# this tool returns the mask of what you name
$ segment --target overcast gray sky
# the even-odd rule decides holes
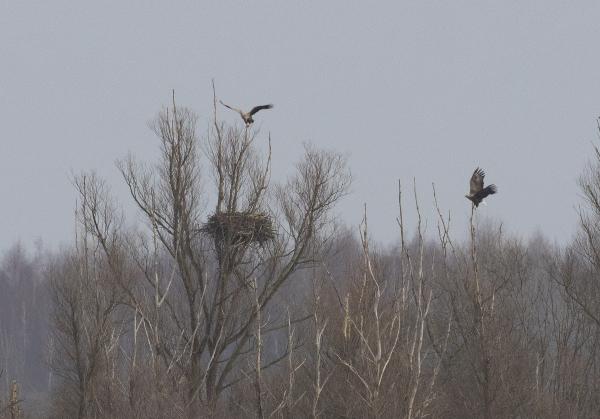
[[[354,226],[360,221],[363,201],[368,204],[371,230],[380,241],[396,239],[397,178],[408,184],[416,177],[425,214],[432,221],[431,182],[435,182],[443,209],[452,211],[456,231],[464,230],[470,207],[465,197],[471,172],[479,164],[500,191],[481,212],[503,221],[509,230],[525,236],[539,229],[560,242],[571,237],[576,223],[577,179],[597,139],[595,119],[600,113],[600,2],[510,1],[360,1],[295,2],[277,1],[166,2],[132,1],[74,2],[70,1],[2,2],[0,6],[0,175],[2,210],[0,221],[0,250],[19,240],[29,246],[38,236],[50,247],[73,239],[75,195],[69,173],[93,169],[106,178],[123,201],[127,195],[113,163],[130,151],[143,159],[152,159],[158,144],[147,124],[175,90],[179,102],[198,112],[200,133],[206,130],[211,103],[211,78],[216,80],[218,94],[224,101],[246,106],[272,101],[276,109],[257,115],[257,125],[272,135],[275,178],[289,174],[306,141],[348,154],[354,178],[352,193],[339,208],[343,219]],[[222,117],[235,122],[237,116],[222,112]]]

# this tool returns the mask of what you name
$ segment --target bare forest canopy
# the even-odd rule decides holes
[[[505,234],[500,223],[481,219],[473,208],[467,240],[455,240],[450,233],[451,216],[431,191],[439,213],[436,219],[422,220],[415,186],[399,184],[397,225],[399,244],[383,247],[369,233],[367,211],[360,226],[342,226],[336,219],[336,205],[350,189],[351,176],[343,155],[308,145],[286,180],[271,179],[270,139],[238,121],[230,125],[215,118],[207,135],[198,136],[194,112],[173,103],[158,113],[152,125],[161,149],[158,161],[143,163],[130,156],[117,164],[137,210],[134,220],[126,219],[108,184],[96,173],[82,173],[73,179],[78,199],[76,240],[63,250],[27,252],[17,244],[0,259],[0,418],[29,417],[76,418],[307,418],[420,418],[597,417],[600,399],[600,153],[582,172],[578,235],[564,246],[550,243],[540,234],[527,240]],[[409,205],[419,215],[415,224],[407,225],[403,215]],[[426,222],[437,232],[436,238],[426,238],[423,233]]]

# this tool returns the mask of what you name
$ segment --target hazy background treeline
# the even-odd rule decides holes
[[[68,247],[52,251],[27,251],[17,243],[0,260],[0,417],[113,418],[244,417],[420,418],[596,417],[600,409],[600,154],[581,173],[580,221],[575,238],[560,245],[548,242],[541,233],[529,239],[504,233],[501,223],[473,213],[466,239],[455,239],[443,202],[436,202],[437,218],[421,219],[417,196],[435,200],[435,194],[402,184],[399,193],[398,242],[385,247],[369,235],[367,210],[361,226],[344,226],[336,219],[335,205],[348,192],[352,177],[342,154],[308,145],[287,180],[271,179],[270,137],[216,120],[206,135],[197,135],[193,112],[173,105],[159,112],[152,125],[161,146],[159,160],[143,164],[130,155],[117,164],[137,210],[134,220],[128,219],[101,176],[84,172],[73,179],[78,198],[76,239]],[[409,223],[404,215],[409,205],[418,216]]]

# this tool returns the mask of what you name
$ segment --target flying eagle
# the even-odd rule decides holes
[[[484,182],[485,172],[481,168],[477,167],[473,173],[470,182],[470,194],[464,196],[468,199],[471,200],[476,207],[489,195],[497,193],[497,187],[493,184],[488,186],[484,188]]]
[[[220,100],[219,102],[224,106],[239,113],[244,121],[246,126],[247,127],[254,122],[252,116],[259,111],[265,109],[269,109],[273,108],[273,104],[254,106],[249,112],[245,112],[239,109],[230,106],[224,103]]]

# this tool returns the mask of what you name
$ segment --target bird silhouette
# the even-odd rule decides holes
[[[471,200],[476,207],[489,195],[497,193],[497,187],[493,184],[488,186],[484,188],[484,182],[485,172],[481,168],[477,167],[473,173],[470,180],[470,193],[464,196],[468,199]]]
[[[259,111],[265,109],[269,109],[273,108],[273,104],[261,105],[253,107],[250,111],[246,112],[228,105],[220,100],[218,101],[224,106],[239,113],[243,120],[246,126],[247,127],[254,122],[253,115]]]

